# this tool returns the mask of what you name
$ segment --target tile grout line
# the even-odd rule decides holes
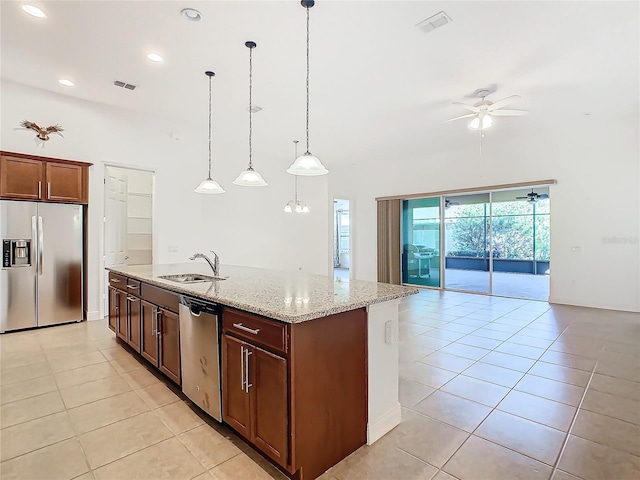
[[[445,472],[443,473],[449,474],[447,471],[443,470],[446,465],[468,441],[470,438],[474,437],[474,434],[483,422],[495,411],[496,411],[498,406],[501,401],[514,390],[515,386],[510,388],[508,393],[498,403],[498,405],[491,407],[490,406],[491,410],[483,419],[473,430],[465,440],[451,455],[447,460],[434,476],[441,472]],[[539,462],[552,468],[552,477],[556,468],[553,466],[557,463],[557,459],[553,465],[546,464],[528,455],[522,453],[510,448],[491,441],[483,438],[484,437],[477,437],[511,451],[518,454],[525,456]],[[422,415],[426,417],[444,424],[451,427],[456,428],[466,433],[470,433],[464,430],[437,419],[435,419],[427,415],[420,412],[415,411],[409,408],[410,410]],[[535,360],[532,366],[523,375],[523,376],[527,374],[539,360],[548,350],[553,343],[548,347],[547,347],[539,358]],[[519,330],[509,337],[507,338],[512,338],[516,334],[528,326],[541,316],[544,314],[541,314],[530,322],[528,323]],[[432,394],[438,391],[442,391],[441,389],[445,385],[462,374],[462,372],[457,374],[454,378],[444,384],[432,392]],[[489,354],[487,354],[482,357],[474,362],[469,368],[474,365],[480,362],[480,360]],[[568,327],[565,327],[562,333],[557,336],[556,339],[565,332]],[[480,405],[488,406],[478,402],[474,402]],[[504,340],[500,345],[501,345],[507,341],[508,339]],[[424,398],[427,399],[431,394]],[[464,397],[460,397],[457,395],[451,394],[457,396],[464,399]],[[524,418],[516,415],[514,415],[520,418]],[[450,392],[443,391],[444,393],[448,393]],[[494,349],[489,352],[496,351]],[[474,400],[467,399],[466,400],[472,401]],[[576,416],[578,411],[576,410]],[[502,386],[506,389],[507,387]],[[450,343],[455,343],[454,341]],[[466,369],[462,371],[464,372],[466,370]],[[561,401],[557,403],[562,403]],[[533,423],[538,423],[537,421]],[[490,382],[486,382],[489,383],[494,383]],[[484,380],[478,379],[482,381]],[[586,387],[585,392],[586,394]],[[595,372],[595,366],[594,369]],[[575,415],[574,418],[575,421]],[[473,378],[475,377],[470,377]],[[545,377],[540,377],[543,378]],[[584,397],[584,392],[583,395]],[[542,398],[544,397],[539,397]],[[542,425],[544,424],[539,424]],[[554,427],[549,427],[552,428]],[[567,435],[568,437],[568,432]]]
[[[578,405],[575,412],[568,430],[567,431],[561,448],[556,458],[550,478],[552,480],[555,476],[558,469],[558,466],[566,449],[571,432],[574,426],[587,393],[592,380],[595,374],[600,358],[598,357],[592,371],[582,396]],[[604,347],[605,346],[601,347],[601,351],[604,351]]]

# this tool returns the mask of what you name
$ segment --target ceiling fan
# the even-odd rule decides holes
[[[453,202],[451,201],[447,198],[445,198],[445,209],[447,209],[451,207],[451,206],[455,206],[459,205],[459,202]]]
[[[529,203],[536,203],[538,200],[550,198],[548,194],[540,194],[536,193],[532,188],[532,192],[527,193],[527,195],[523,197],[516,197],[516,199],[525,199]]]
[[[486,96],[492,93],[489,89],[479,89],[473,94],[481,100],[473,105],[458,102],[454,102],[454,105],[459,105],[473,112],[447,120],[447,122],[468,118],[472,118],[468,126],[471,130],[483,130],[492,126],[493,122],[493,116],[519,116],[528,114],[527,110],[507,109],[503,109],[521,96],[517,95],[512,95],[496,102],[486,100]]]

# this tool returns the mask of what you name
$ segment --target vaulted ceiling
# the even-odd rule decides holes
[[[320,147],[333,153],[322,158],[328,163],[386,155],[387,159],[410,152],[442,152],[476,140],[467,130],[464,121],[445,123],[447,119],[467,113],[451,102],[474,103],[473,91],[486,87],[496,90],[489,98],[495,101],[515,93],[522,96],[510,106],[532,112],[526,117],[498,118],[491,134],[512,138],[532,132],[542,123],[550,126],[582,121],[584,114],[601,119],[638,117],[639,4],[635,2],[535,2],[339,1],[319,0],[311,10],[311,151],[321,155]],[[48,17],[40,20],[24,13],[19,2],[1,2],[1,74],[3,79],[104,104],[174,119],[178,130],[188,124],[203,127],[196,133],[206,136],[208,85],[204,70],[214,70],[214,136],[224,142],[247,143],[248,51],[243,42],[253,39],[258,45],[254,52],[254,104],[264,109],[253,117],[257,150],[289,152],[292,138],[304,139],[305,83],[305,12],[298,1],[36,1]],[[414,25],[444,9],[453,21],[426,35]],[[202,12],[201,22],[187,22],[179,13],[186,6]],[[114,79],[138,85],[134,92],[113,86]],[[165,61],[156,65],[145,57],[150,52],[161,54]],[[57,83],[58,78],[71,78],[77,85],[71,89]]]

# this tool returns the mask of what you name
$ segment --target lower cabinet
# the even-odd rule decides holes
[[[140,304],[141,327],[142,333],[141,355],[153,365],[157,368],[159,364],[158,359],[159,344],[158,333],[158,307],[155,305],[141,299]]]
[[[127,313],[129,324],[129,344],[136,352],[140,353],[141,349],[141,320],[140,299],[130,295],[126,296]]]
[[[128,343],[129,339],[128,329],[127,308],[127,302],[126,298],[127,296],[125,292],[116,289],[116,310],[117,308],[116,317],[116,333],[117,337],[124,341]]]
[[[146,284],[141,287],[140,282],[117,274],[109,273],[109,328],[115,332],[117,336],[174,382],[181,386],[181,370],[179,316],[172,310],[178,307],[178,295],[163,290],[163,295],[157,296],[157,287],[149,288],[150,295],[145,294]]]
[[[118,307],[118,300],[117,291],[114,287],[108,286],[109,300],[108,304],[109,308],[108,319],[108,325],[110,329],[114,332],[116,332],[117,318],[119,308]]]
[[[224,420],[231,425],[234,429],[282,467],[286,467],[288,460],[288,430],[287,359],[223,333],[222,340],[223,388],[222,386]]]
[[[181,385],[181,371],[180,348],[179,325],[179,317],[176,313],[160,308],[158,311],[159,352],[159,369],[176,383]]]

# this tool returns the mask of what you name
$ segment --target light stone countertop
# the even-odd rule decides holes
[[[108,267],[109,270],[180,294],[184,294],[215,302],[289,323],[296,323],[310,320],[416,294],[419,290],[415,288],[375,282],[333,279],[327,276],[315,275],[294,271],[285,271],[224,265],[220,266],[220,276],[229,278],[212,282],[182,284],[157,277],[175,274],[196,274],[213,275],[206,262],[198,262],[183,264],[161,264],[113,267]]]

